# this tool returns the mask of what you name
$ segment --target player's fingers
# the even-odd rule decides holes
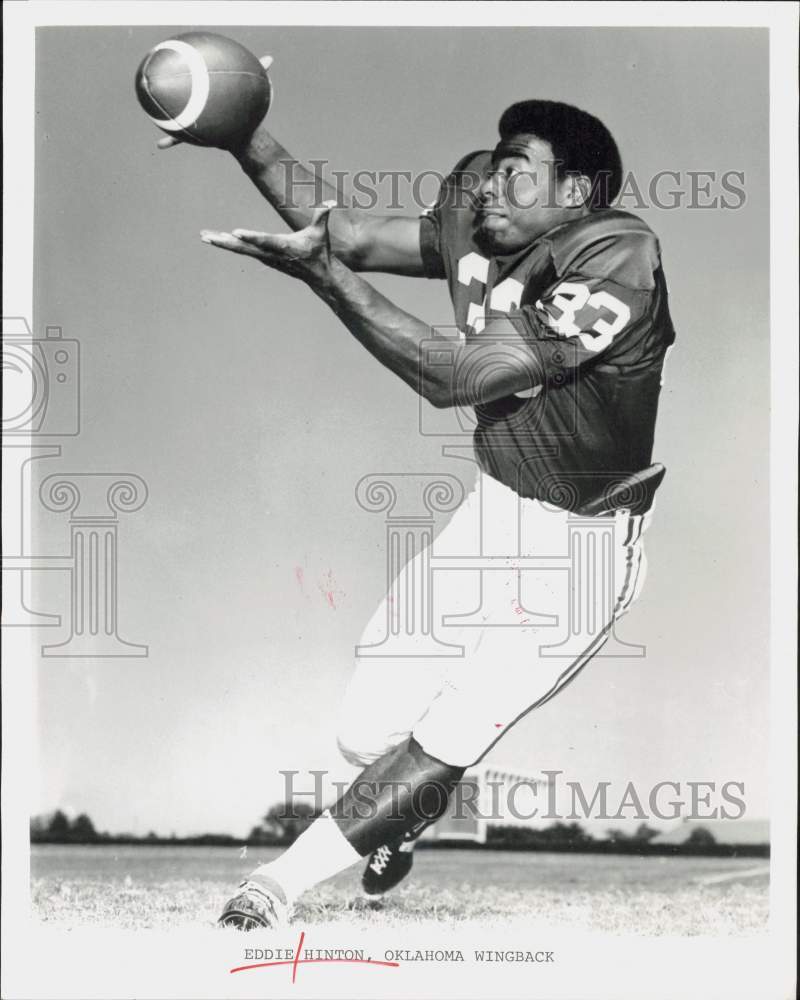
[[[310,227],[314,227],[328,224],[328,217],[331,210],[337,206],[335,200],[329,200],[322,203],[322,205],[316,208],[313,213],[311,218]]]
[[[237,228],[233,231],[232,235],[247,244],[255,247],[267,253],[284,254],[290,249],[289,237],[285,235],[276,235],[246,230]]]
[[[264,56],[259,60],[261,64],[265,70],[269,70],[269,69],[273,63],[273,57],[269,56]]]
[[[244,241],[258,244],[264,239],[269,237],[269,234],[258,231],[253,231],[239,228],[235,228],[231,234]]]
[[[336,202],[332,200],[325,202],[320,206],[314,210],[308,229],[314,231],[313,239],[325,242],[329,241],[328,230],[330,219],[330,212],[337,207]]]
[[[201,233],[201,241],[210,245],[237,253],[251,256],[263,259],[263,255],[260,248],[252,244],[244,242],[231,233],[204,230]]]
[[[179,138],[171,136],[165,136],[158,140],[156,144],[157,148],[162,149],[167,149],[179,144],[182,144],[182,140]]]

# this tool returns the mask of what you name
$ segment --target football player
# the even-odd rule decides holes
[[[516,630],[463,628],[458,636],[466,651],[463,660],[361,658],[346,695],[339,744],[346,758],[364,769],[336,805],[316,820],[280,857],[254,871],[224,908],[220,923],[246,929],[279,925],[302,892],[367,857],[363,883],[368,894],[378,897],[408,874],[417,835],[446,810],[448,797],[464,773],[524,714],[554,696],[593,656],[641,589],[644,567],[642,540],[659,476],[649,476],[662,364],[674,336],[657,238],[639,218],[610,207],[621,186],[622,166],[616,143],[604,124],[583,110],[550,100],[528,100],[509,106],[500,119],[498,144],[463,158],[443,185],[435,207],[413,217],[379,216],[333,202],[314,203],[315,179],[262,126],[232,151],[250,179],[295,232],[276,236],[246,229],[201,234],[210,245],[248,256],[302,281],[332,309],[343,325],[375,358],[436,407],[475,407],[474,451],[481,471],[477,486],[442,534],[461,544],[473,522],[478,503],[490,505],[497,532],[518,516],[533,551],[552,551],[577,511],[612,527],[613,594],[588,608],[603,622],[569,663],[539,655],[536,623]],[[447,280],[461,337],[447,342],[449,365],[421,365],[421,349],[434,335],[428,323],[400,309],[359,275],[371,271]],[[543,571],[530,582],[525,605],[563,619],[568,592]],[[460,573],[452,573],[447,606],[470,610]],[[384,604],[367,627],[364,644],[387,617]],[[622,502],[614,502],[614,481],[628,485]],[[297,181],[287,202],[287,169]]]

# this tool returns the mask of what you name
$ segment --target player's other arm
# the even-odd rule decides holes
[[[470,343],[438,337],[428,324],[399,308],[358,275],[333,257],[325,277],[308,283],[317,295],[329,305],[350,332],[373,356],[436,407],[474,406],[507,396],[540,383],[543,378],[542,368],[513,324],[505,319],[498,319],[487,325],[480,338]]]
[[[435,406],[478,405],[530,387],[541,381],[540,366],[519,332],[509,320],[494,320],[474,343],[438,338],[428,324],[399,308],[333,254],[327,235],[329,217],[339,214],[328,205],[316,210],[310,226],[294,234],[273,235],[237,229],[230,233],[205,231],[203,241],[229,251],[254,257],[267,265],[304,281],[331,308],[350,332],[374,357]],[[438,357],[439,343],[446,361]]]

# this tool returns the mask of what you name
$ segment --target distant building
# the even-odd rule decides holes
[[[710,834],[716,843],[722,845],[769,845],[769,821],[761,819],[719,820],[699,820],[686,818],[651,839],[652,845],[684,844],[698,831],[703,830]]]
[[[430,841],[445,840],[463,840],[485,844],[489,828],[493,825],[531,826],[530,818],[536,807],[535,789],[542,779],[515,769],[490,764],[474,766],[467,771],[453,794],[447,814],[424,832],[421,839]]]

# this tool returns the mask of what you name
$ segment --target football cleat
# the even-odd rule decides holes
[[[402,881],[409,873],[413,864],[412,842],[405,840],[393,845],[384,844],[379,846],[371,855],[362,876],[362,886],[365,896],[372,900],[378,899]]]
[[[226,903],[218,920],[220,926],[233,927],[241,931],[249,931],[261,928],[276,929],[288,922],[288,906],[284,892],[276,882],[264,876],[253,875],[241,883],[238,892]]]

